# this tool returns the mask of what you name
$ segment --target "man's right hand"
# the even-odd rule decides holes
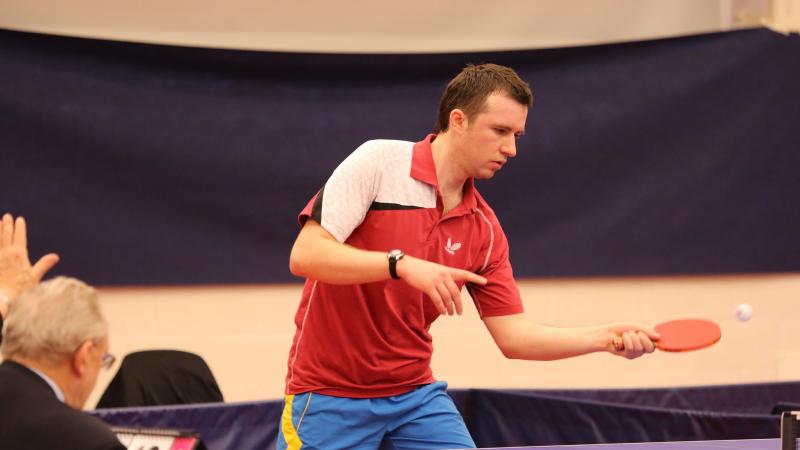
[[[484,285],[488,282],[484,277],[468,271],[445,266],[406,255],[397,264],[397,271],[400,278],[413,287],[425,293],[432,301],[441,314],[453,315],[455,313],[461,316],[463,309],[460,292],[457,282],[461,281],[475,284]]]
[[[290,270],[295,275],[337,285],[360,284],[387,280],[391,279],[387,262],[387,254],[382,251],[365,251],[339,242],[323,227],[309,218],[303,227],[293,247],[290,258]],[[461,314],[463,310],[458,283],[463,282],[485,285],[488,281],[483,277],[471,272],[442,265],[406,255],[397,262],[396,270],[401,280],[427,295],[441,314]]]

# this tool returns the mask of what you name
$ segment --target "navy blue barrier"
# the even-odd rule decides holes
[[[119,426],[186,429],[200,433],[208,450],[274,450],[282,407],[282,401],[260,401],[258,402],[226,403],[210,403],[190,405],[177,405],[150,407],[113,408],[90,411],[90,413],[112,425]]]
[[[773,413],[783,405],[800,404],[800,382],[655,389],[569,390],[451,390],[450,394],[461,412],[478,447],[627,442],[726,439],[775,438],[779,436],[779,416]],[[190,429],[200,433],[210,450],[255,450],[274,449],[283,401],[261,401],[255,402],[133,408],[102,409],[90,412],[112,425]]]
[[[567,390],[516,390],[511,392],[538,394],[582,401],[593,401],[655,408],[750,414],[772,414],[780,404],[800,404],[800,382],[777,382],[775,383],[762,383],[670,388],[609,389]]]
[[[478,447],[630,442],[705,440],[763,438],[775,438],[779,436],[779,420],[777,416],[766,414],[751,414],[658,408],[569,398],[537,393],[527,393],[478,390],[473,392],[471,401],[472,413],[469,422],[470,431]]]

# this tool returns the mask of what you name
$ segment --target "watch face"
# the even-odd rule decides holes
[[[397,249],[394,249],[389,251],[389,257],[395,259],[396,259],[405,255],[404,254],[401,250]]]

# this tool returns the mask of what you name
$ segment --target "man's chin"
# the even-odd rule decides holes
[[[479,179],[490,179],[494,177],[496,173],[496,171],[490,170],[486,170],[478,173],[474,178]]]

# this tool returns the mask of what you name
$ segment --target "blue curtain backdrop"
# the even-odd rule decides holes
[[[492,180],[478,185],[497,212],[510,239],[512,260],[517,277],[740,273],[800,270],[799,145],[800,99],[800,37],[750,30],[646,42],[575,48],[495,53],[431,55],[331,55],[232,51],[135,44],[0,31],[0,209],[27,216],[33,256],[55,249],[64,257],[56,270],[101,285],[238,283],[291,281],[287,260],[297,229],[296,214],[322,185],[335,166],[361,142],[375,138],[419,140],[432,128],[439,96],[446,82],[467,62],[494,62],[510,65],[532,84],[536,99],[517,158]]]

